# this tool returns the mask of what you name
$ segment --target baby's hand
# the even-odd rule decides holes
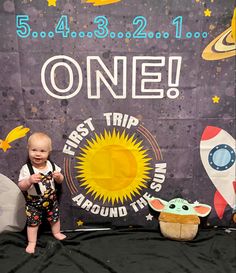
[[[57,171],[53,172],[53,178],[54,178],[56,182],[61,183],[63,181],[64,177],[65,176],[61,175],[63,174]]]
[[[30,176],[29,180],[31,184],[38,183],[41,181],[41,175],[39,174],[34,174]]]

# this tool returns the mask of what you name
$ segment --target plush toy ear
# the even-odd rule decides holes
[[[193,208],[196,212],[198,216],[203,217],[207,216],[209,214],[211,210],[211,206],[204,204],[198,204],[194,205],[193,203]]]
[[[160,212],[162,211],[164,207],[168,202],[166,202],[166,201],[159,198],[150,198],[148,201],[149,204],[152,209],[156,211]]]

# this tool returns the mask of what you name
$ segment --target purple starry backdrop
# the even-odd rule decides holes
[[[230,26],[235,2],[232,0],[224,1],[224,6],[218,1],[203,0],[198,1],[180,0],[176,1],[138,0],[123,0],[118,3],[97,7],[79,0],[57,0],[56,7],[48,5],[46,0],[35,1],[25,0],[14,1],[2,0],[0,4],[0,78],[0,139],[4,139],[9,131],[19,125],[29,127],[31,131],[45,131],[53,138],[52,159],[63,169],[66,156],[62,151],[66,141],[76,126],[91,116],[99,129],[103,129],[103,112],[118,112],[136,117],[150,132],[158,144],[163,156],[163,161],[167,163],[166,177],[161,190],[155,196],[168,200],[177,197],[182,197],[192,203],[196,201],[211,205],[212,211],[207,220],[207,224],[213,226],[231,226],[232,207],[227,206],[223,218],[219,220],[214,209],[213,199],[216,189],[207,174],[201,161],[199,148],[201,135],[207,125],[220,127],[235,138],[235,57],[230,57],[222,60],[208,61],[202,59],[201,55],[205,47],[216,37]],[[16,15],[29,15],[31,31],[52,31],[61,15],[67,15],[71,29],[78,31],[93,31],[96,27],[93,21],[96,16],[105,15],[108,19],[110,29],[115,32],[133,30],[132,20],[139,15],[145,16],[148,23],[146,29],[155,33],[165,31],[173,34],[174,28],[171,22],[177,16],[183,16],[183,33],[190,31],[208,32],[208,37],[204,39],[185,38],[177,39],[172,37],[164,39],[86,38],[62,38],[60,34],[52,38],[20,38],[16,33]],[[182,61],[179,86],[180,94],[177,99],[132,99],[132,56],[164,56],[167,60],[169,56],[182,56]],[[66,99],[56,99],[45,92],[41,80],[41,69],[46,60],[55,55],[67,55],[77,61],[82,69],[83,83],[80,91],[76,96]],[[111,218],[93,214],[75,205],[66,182],[64,183],[61,201],[61,220],[63,229],[77,229],[79,219],[86,226],[135,226],[156,227],[156,221],[146,221],[149,210],[148,206],[134,213],[127,204],[128,215],[124,217]],[[127,74],[127,97],[123,99],[114,99],[103,83],[100,99],[88,99],[86,60],[87,56],[99,56],[112,71],[114,56],[126,56],[128,65]],[[5,152],[0,149],[0,172],[17,183],[20,167],[24,164],[27,157],[27,136],[12,143],[12,147]],[[63,70],[59,70],[55,80],[62,89],[68,85],[68,74]],[[73,171],[74,157],[71,161],[72,170],[71,175],[75,182],[75,171]],[[220,96],[220,103],[213,103],[212,97]],[[205,9],[211,10],[211,16],[204,16]],[[166,65],[161,71],[166,75]],[[168,82],[162,82],[165,90]],[[112,206],[106,202],[103,206]],[[75,75],[74,84],[78,80]],[[78,193],[86,193],[78,189]],[[149,156],[153,156],[152,150]],[[88,196],[92,202],[92,196]],[[145,191],[141,192],[139,198]]]

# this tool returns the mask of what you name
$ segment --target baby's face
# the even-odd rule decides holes
[[[37,168],[45,168],[46,166],[46,162],[49,156],[51,149],[50,141],[47,138],[35,137],[31,139],[31,140],[28,144],[28,146],[29,158],[33,166]]]

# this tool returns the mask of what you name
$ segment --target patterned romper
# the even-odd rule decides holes
[[[33,168],[30,162],[29,162],[22,167],[20,174],[19,181],[23,178],[27,171],[31,175],[35,173],[40,173],[42,178],[42,180],[38,183],[33,184],[26,194],[26,204],[27,226],[37,226],[41,224],[43,215],[46,215],[47,220],[50,222],[57,222],[59,219],[59,209],[58,202],[56,194],[54,180],[52,176],[52,172],[56,169],[56,170],[60,171],[60,168],[51,161],[47,161],[47,165],[48,167],[47,172],[41,173],[35,168]],[[27,167],[29,169],[26,171]]]

